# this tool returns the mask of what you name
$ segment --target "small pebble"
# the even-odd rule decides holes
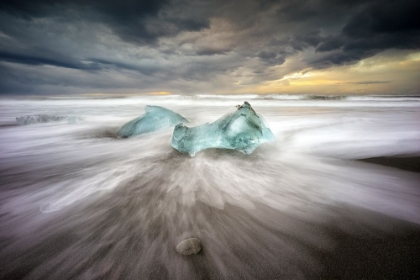
[[[179,254],[184,255],[189,255],[198,254],[201,250],[201,243],[199,239],[195,238],[190,238],[181,242],[176,246],[176,250]]]

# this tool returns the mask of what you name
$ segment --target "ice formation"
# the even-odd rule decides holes
[[[17,117],[16,120],[19,125],[24,125],[40,123],[45,123],[54,122],[65,121],[70,123],[74,123],[82,120],[81,118],[74,116],[65,116],[45,115],[29,115],[25,116]]]
[[[117,135],[124,138],[142,134],[158,130],[164,128],[174,126],[181,123],[188,123],[188,120],[176,113],[163,107],[146,105],[145,108],[145,114],[125,124],[117,131]]]
[[[180,123],[175,127],[171,143],[175,149],[182,153],[187,153],[191,156],[202,150],[210,148],[220,148],[237,150],[246,154],[250,154],[262,143],[274,140],[274,136],[262,116],[258,114],[254,111],[249,103],[245,101],[243,105],[238,107],[237,111],[225,115],[211,124],[207,123],[199,126],[189,128]]]

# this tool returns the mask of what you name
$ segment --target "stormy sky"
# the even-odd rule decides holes
[[[0,95],[53,94],[97,94],[101,93],[130,94],[231,94],[250,93],[269,94],[278,93],[301,94],[420,94],[420,4],[419,0],[372,0],[368,1],[352,0],[279,0],[163,0],[145,1],[123,0],[59,0],[6,0],[0,2]]]

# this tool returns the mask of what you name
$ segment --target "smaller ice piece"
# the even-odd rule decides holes
[[[234,112],[224,116],[212,123],[208,123],[198,126],[189,128],[180,123],[175,127],[171,142],[173,148],[182,153],[187,153],[191,156],[204,149],[213,148],[234,149],[246,154],[250,154],[261,144],[265,142],[273,141],[275,137],[269,128],[263,117],[255,112],[246,100],[242,106],[237,106],[238,109]]]
[[[146,133],[154,131],[168,127],[171,127],[181,123],[188,123],[188,120],[176,113],[168,109],[159,106],[155,106],[145,105],[145,114],[125,124],[116,132],[119,137],[125,138]]]
[[[16,120],[19,125],[24,125],[40,123],[58,122],[62,122],[75,123],[82,120],[80,117],[72,116],[65,116],[45,115],[26,115],[28,116],[23,116],[16,118]]]

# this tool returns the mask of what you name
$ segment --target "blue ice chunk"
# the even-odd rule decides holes
[[[248,154],[252,153],[259,145],[265,142],[273,141],[275,137],[269,128],[263,117],[255,112],[249,103],[245,101],[243,105],[239,106],[235,112],[225,115],[211,124],[207,123],[199,126],[189,128],[181,124],[175,125],[173,136],[171,141],[172,147],[182,153],[187,153],[191,156],[202,150],[210,148],[214,148],[233,149]]]
[[[17,117],[16,120],[19,125],[25,125],[41,123],[60,122],[76,123],[82,120],[80,117],[72,116],[65,116],[45,115],[29,115],[25,116]]]
[[[145,114],[123,125],[117,132],[117,136],[124,138],[142,134],[154,131],[168,127],[171,127],[181,123],[188,123],[188,120],[176,113],[168,109],[159,106],[155,106],[145,105]]]

